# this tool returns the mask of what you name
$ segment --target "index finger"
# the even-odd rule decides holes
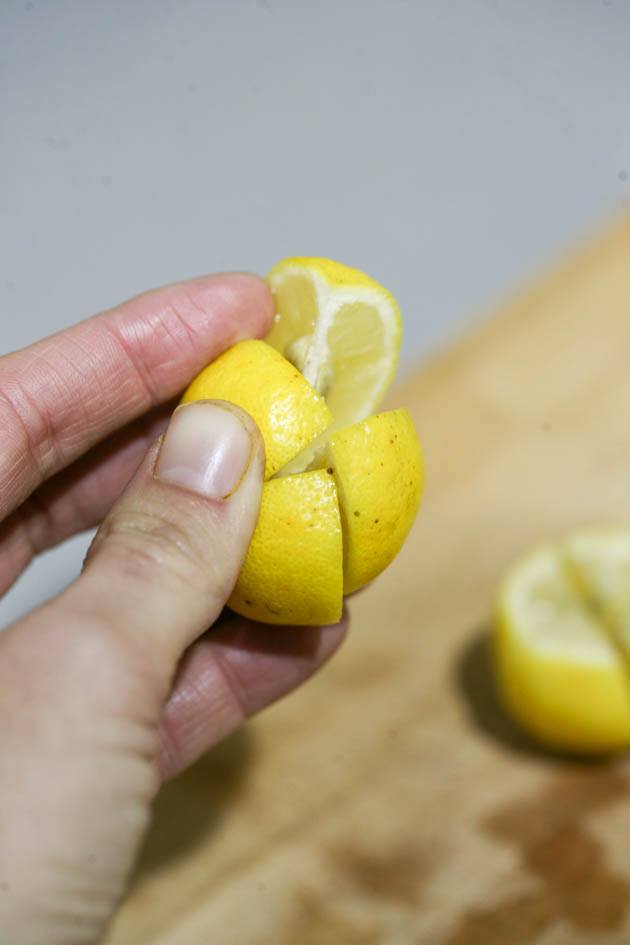
[[[0,521],[51,475],[71,463],[97,442],[154,406],[173,398],[207,363],[238,340],[265,335],[273,315],[273,301],[266,283],[257,276],[241,273],[208,276],[154,290],[22,350],[0,358],[0,428],[3,432],[3,446],[0,456]]]

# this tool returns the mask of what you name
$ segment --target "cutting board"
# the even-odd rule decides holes
[[[316,679],[260,717],[163,790],[133,888],[107,940],[107,945],[571,945],[626,945],[630,940],[630,764],[622,760],[588,764],[543,753],[509,723],[498,706],[489,669],[487,639],[494,589],[506,566],[531,546],[579,525],[630,522],[630,220],[623,220],[453,348],[437,357],[399,388],[391,402],[410,407],[427,454],[427,490],[421,514],[403,553],[382,579],[351,603],[352,631],[342,651]]]

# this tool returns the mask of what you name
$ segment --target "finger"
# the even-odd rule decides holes
[[[262,335],[267,330],[274,307],[270,293],[263,280],[248,274],[227,274],[197,279],[150,292],[21,351],[0,358],[0,427],[3,432],[3,448],[0,458],[0,519],[4,518],[44,480],[67,465],[106,436],[152,407],[173,398],[204,365],[240,338]]]
[[[37,554],[80,532],[99,524],[132,478],[152,442],[162,433],[176,404],[172,402],[150,412],[109,437],[70,466],[44,483],[0,525],[0,596],[6,591]]]
[[[170,778],[189,765],[248,718],[294,689],[315,672],[338,648],[346,634],[347,622],[345,618],[339,625],[322,628],[303,628],[266,626],[242,619],[232,619],[195,643],[186,654],[179,669],[174,688],[164,710],[160,726],[160,772],[163,778]]]

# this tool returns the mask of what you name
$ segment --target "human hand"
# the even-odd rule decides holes
[[[253,421],[238,409],[205,402],[179,408],[161,442],[155,439],[166,428],[176,395],[207,362],[240,338],[264,335],[274,310],[265,282],[247,274],[210,276],[155,291],[0,360],[0,594],[4,593],[37,552],[102,521],[81,575],[67,590],[0,634],[0,941],[5,945],[96,945],[121,897],[150,817],[150,807],[161,780],[178,772],[260,709],[299,684],[333,652],[343,637],[344,627],[306,630],[263,626],[220,615],[241,566],[257,516],[262,482],[263,448]]]

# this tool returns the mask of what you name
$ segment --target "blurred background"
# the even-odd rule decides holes
[[[0,7],[2,113],[1,268],[2,349],[12,350],[149,287],[213,270],[250,269],[263,273],[284,254],[327,255],[365,269],[396,293],[405,317],[403,372],[471,323],[479,312],[520,284],[630,196],[630,134],[627,111],[630,5],[622,0],[481,0],[444,3],[401,0],[135,0],[4,0]],[[35,580],[19,584],[0,606],[0,621],[10,620],[36,599],[48,596],[75,572],[86,541],[79,538],[35,565]]]

